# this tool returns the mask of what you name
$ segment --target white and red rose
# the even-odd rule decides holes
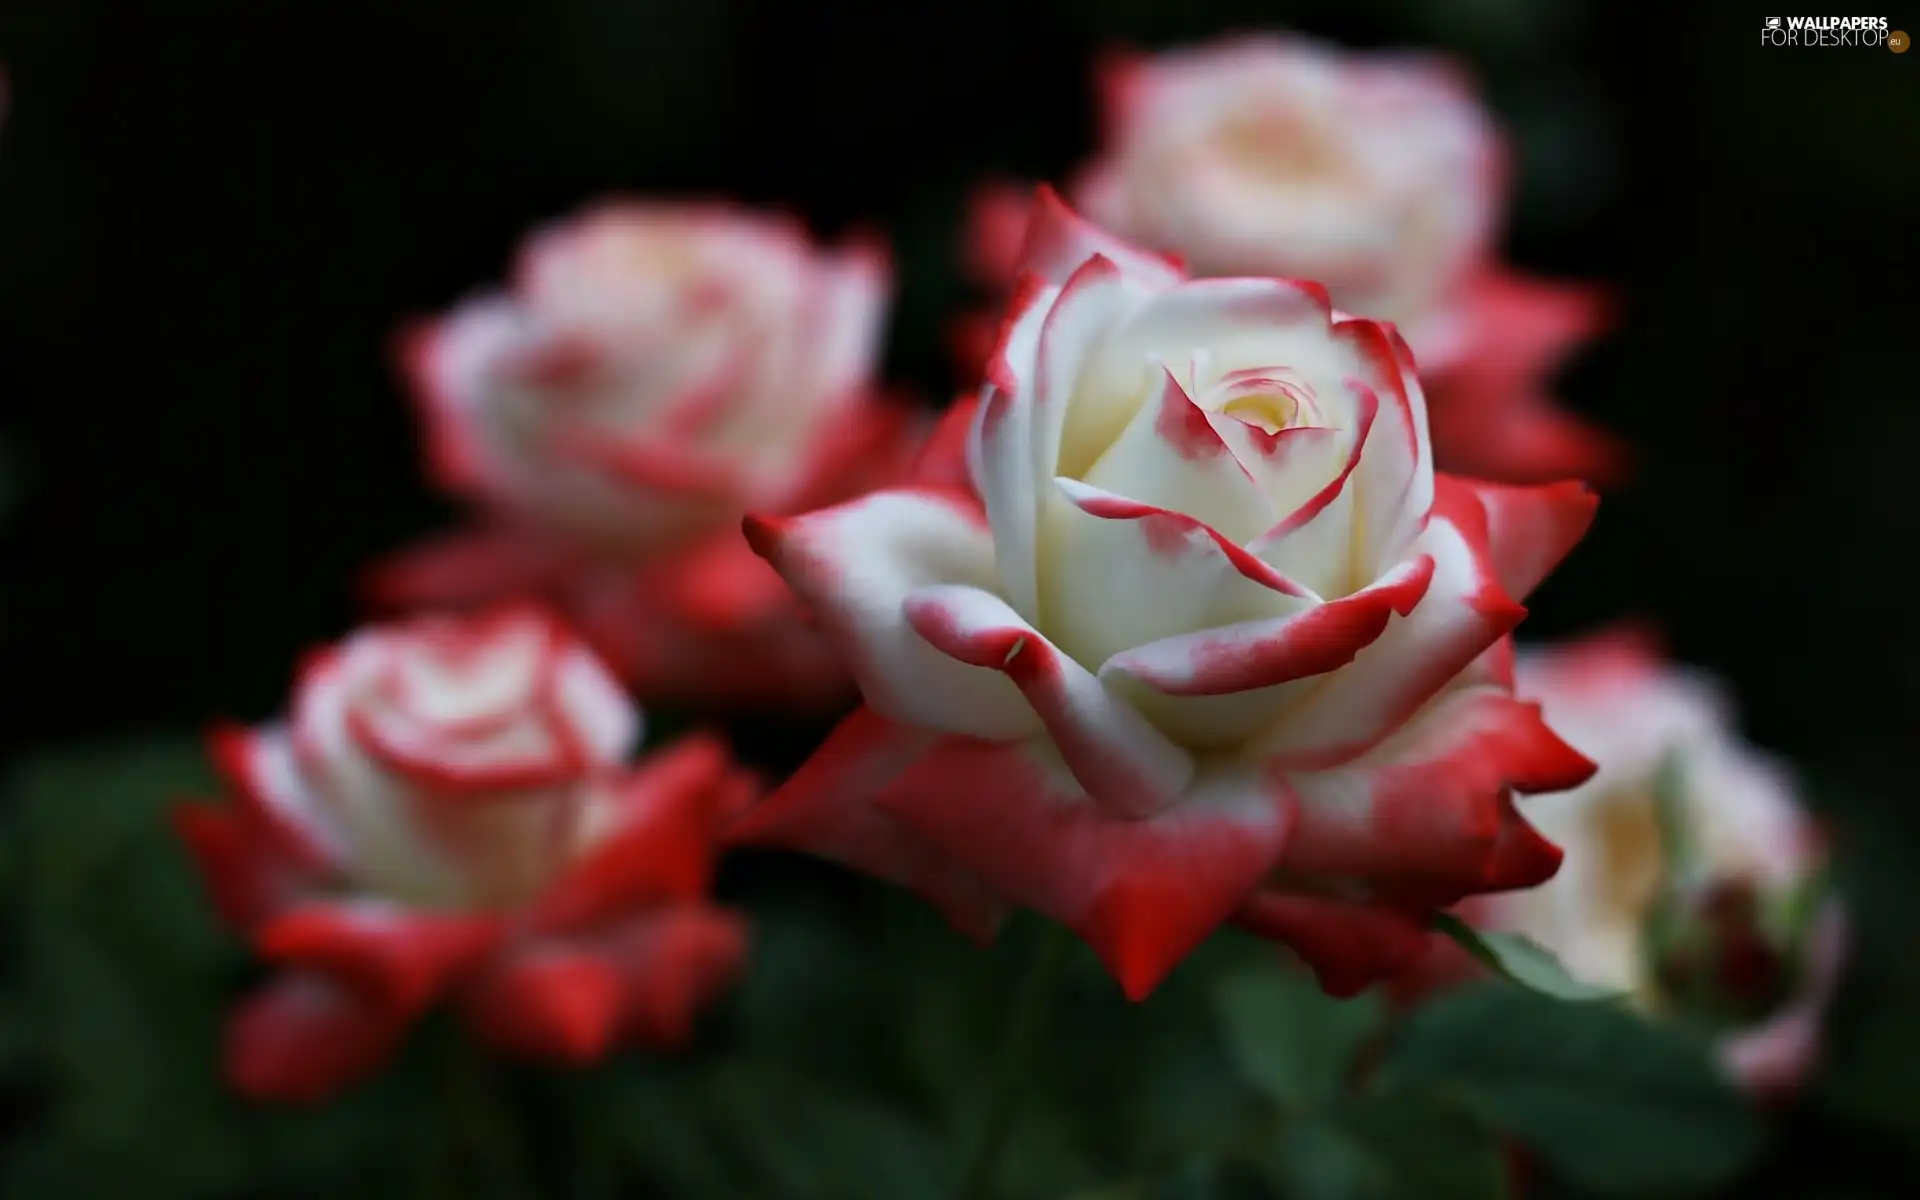
[[[1476,924],[1526,934],[1553,951],[1580,977],[1623,992],[1652,1013],[1679,1011],[1706,1001],[1714,1007],[1723,1060],[1734,1075],[1759,1094],[1777,1094],[1798,1085],[1818,1059],[1821,1020],[1837,981],[1845,936],[1839,903],[1802,890],[1819,884],[1826,857],[1825,837],[1798,799],[1798,788],[1785,768],[1741,740],[1722,688],[1702,674],[1669,665],[1646,634],[1624,628],[1519,656],[1518,691],[1542,705],[1550,721],[1599,768],[1588,783],[1533,810],[1535,822],[1566,853],[1562,870],[1551,883],[1535,890],[1475,900],[1466,911]],[[1673,879],[1656,793],[1661,786],[1677,790],[1670,798],[1687,844],[1681,879]]]
[[[1395,322],[1414,350],[1433,397],[1432,439],[1439,463],[1447,469],[1517,483],[1613,476],[1621,466],[1620,446],[1551,405],[1541,383],[1604,320],[1604,304],[1592,288],[1525,278],[1498,264],[1496,242],[1508,187],[1505,149],[1489,115],[1454,68],[1429,56],[1348,54],[1302,38],[1255,36],[1113,62],[1102,76],[1103,146],[1071,191],[1090,219],[1142,246],[1175,256],[1198,276],[1283,276],[1319,280],[1342,309]],[[989,186],[976,197],[969,236],[972,272],[987,282],[1007,282],[1019,236],[1021,193]],[[961,331],[976,353],[985,349],[975,325]]]
[[[479,603],[514,595],[534,595],[560,606],[616,670],[650,697],[718,701],[824,699],[844,693],[845,679],[800,620],[778,578],[744,546],[737,524],[744,511],[794,511],[837,500],[894,477],[912,451],[909,411],[875,399],[873,379],[890,275],[883,254],[870,246],[822,250],[795,224],[722,207],[630,203],[604,206],[531,238],[511,290],[471,301],[406,338],[405,361],[420,405],[435,481],[478,504],[487,517],[479,529],[408,552],[374,570],[369,591],[387,609]]]
[[[237,1011],[228,1032],[227,1073],[246,1094],[281,1100],[317,1100],[379,1067],[417,1015],[441,999],[456,1004],[479,1035],[504,1049],[579,1063],[624,1040],[665,1047],[685,1038],[694,1013],[733,972],[744,950],[744,922],[705,901],[719,819],[753,790],[716,742],[695,737],[627,766],[641,729],[638,714],[587,647],[542,613],[511,608],[474,618],[434,618],[364,630],[307,661],[286,722],[216,731],[209,746],[234,802],[182,807],[176,820],[219,909],[280,972]]]
[[[1298,947],[1332,990],[1352,991],[1421,952],[1428,911],[1483,891],[1535,885],[1553,874],[1560,856],[1519,814],[1513,795],[1575,786],[1592,768],[1512,692],[1507,636],[1525,612],[1518,602],[1585,533],[1595,501],[1581,484],[1509,489],[1436,474],[1413,360],[1393,326],[1336,312],[1319,285],[1271,278],[1198,280],[1083,223],[1043,188],[1033,209],[1022,279],[978,401],[937,433],[918,487],[891,489],[795,519],[750,519],[751,540],[803,597],[851,666],[867,701],[793,778],[735,826],[741,840],[796,845],[919,888],[965,928],[985,934],[1009,904],[1031,906],[1071,926],[1093,945],[1130,995],[1142,996],[1216,925],[1234,917]]]

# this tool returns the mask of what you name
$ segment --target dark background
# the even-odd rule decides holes
[[[904,278],[891,371],[944,397],[940,319],[959,295],[951,247],[966,182],[986,173],[1059,178],[1092,144],[1088,65],[1096,51],[1285,23],[1360,44],[1438,44],[1469,60],[1517,137],[1522,183],[1508,249],[1523,266],[1617,285],[1624,323],[1564,380],[1568,397],[1639,444],[1645,462],[1635,487],[1610,498],[1592,540],[1536,607],[1536,636],[1635,611],[1663,622],[1680,653],[1730,675],[1762,740],[1793,752],[1897,764],[1920,682],[1907,578],[1920,520],[1908,493],[1920,423],[1911,380],[1919,313],[1910,118],[1920,117],[1920,55],[1760,47],[1758,19],[1685,4],[1638,16],[1628,6],[1483,0],[1283,4],[1220,0],[975,0],[969,4],[410,0],[334,4],[6,0],[0,37],[15,96],[0,148],[0,424],[25,483],[6,545],[4,686],[26,703],[0,736],[26,744],[269,711],[284,691],[291,655],[351,623],[350,572],[369,557],[441,522],[449,510],[426,489],[388,351],[393,326],[499,277],[521,232],[610,191],[710,194],[789,207],[830,232],[856,222],[891,234]]]
[[[1920,1146],[1920,947],[1910,752],[1920,673],[1910,557],[1919,549],[1916,385],[1919,54],[1761,47],[1761,18],[1712,6],[1436,0],[1261,4],[1232,0],[976,0],[970,3],[557,0],[310,3],[3,0],[0,45],[13,99],[0,139],[0,430],[10,465],[0,606],[0,686],[12,701],[0,751],[41,750],[272,712],[283,698],[296,651],[351,626],[354,569],[454,515],[422,482],[410,416],[389,361],[394,326],[499,277],[525,229],[613,191],[722,196],[794,209],[826,233],[867,226],[892,237],[902,277],[888,372],[933,398],[948,393],[941,322],[967,295],[954,264],[964,190],[983,175],[1060,179],[1093,146],[1089,64],[1107,46],[1153,47],[1234,30],[1293,26],[1359,45],[1438,45],[1470,62],[1514,136],[1521,172],[1507,250],[1526,269],[1611,283],[1623,305],[1621,327],[1573,364],[1562,393],[1640,449],[1635,483],[1607,498],[1595,534],[1537,601],[1527,633],[1551,637],[1631,614],[1664,626],[1677,654],[1731,680],[1757,740],[1802,762],[1840,838],[1862,945],[1833,1030],[1830,1065],[1780,1144],[1781,1189],[1847,1168],[1858,1196]],[[1920,31],[1920,7],[1892,25]]]

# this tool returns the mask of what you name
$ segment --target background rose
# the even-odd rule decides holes
[[[1496,265],[1497,238],[1508,187],[1504,148],[1488,114],[1452,65],[1430,56],[1350,54],[1307,39],[1257,35],[1113,62],[1102,78],[1103,148],[1074,184],[1073,196],[1092,219],[1141,245],[1176,256],[1199,276],[1275,275],[1319,280],[1342,308],[1398,324],[1435,392],[1433,442],[1441,466],[1479,477],[1528,482],[1613,476],[1620,468],[1620,447],[1552,407],[1540,392],[1541,381],[1603,322],[1605,309],[1594,289],[1526,278]],[[1006,281],[1018,241],[1018,191],[992,185],[975,196],[968,239],[971,271],[980,279]],[[983,348],[977,324],[959,330],[962,357]]]
[[[562,606],[612,665],[652,696],[729,700],[836,695],[845,682],[797,620],[778,580],[743,546],[736,521],[747,508],[782,511],[828,502],[890,478],[911,450],[908,411],[874,401],[872,374],[884,317],[888,269],[874,247],[818,250],[796,224],[727,208],[630,203],[605,206],[534,236],[524,250],[513,291],[473,300],[407,336],[405,353],[437,481],[487,510],[486,527],[411,551],[375,569],[369,589],[387,607],[473,603],[515,593],[538,594]]]
[[[868,702],[800,773],[744,821],[741,837],[798,844],[921,887],[968,928],[987,930],[1001,901],[1028,904],[1072,926],[1094,945],[1131,996],[1142,995],[1216,924],[1234,914],[1297,945],[1334,989],[1353,990],[1421,948],[1421,910],[1478,891],[1540,883],[1559,857],[1516,813],[1510,794],[1571,786],[1591,769],[1510,693],[1502,640],[1525,612],[1517,602],[1580,537],[1593,511],[1583,488],[1501,489],[1435,476],[1413,364],[1391,327],[1334,313],[1318,285],[1264,279],[1194,281],[1083,223],[1043,189],[1028,236],[1027,274],[1011,311],[965,448],[973,489],[892,490],[789,522],[751,521],[753,540],[810,604],[853,665]]]
[[[366,630],[306,663],[288,724],[216,731],[209,745],[237,803],[181,808],[177,822],[221,911],[281,973],[238,1010],[228,1033],[228,1076],[247,1094],[288,1100],[318,1099],[380,1065],[413,1018],[441,996],[453,996],[481,1036],[507,1049],[576,1061],[594,1058],[621,1038],[665,1046],[685,1037],[694,1011],[732,972],[744,948],[741,921],[704,903],[715,818],[751,788],[715,742],[691,738],[629,770],[623,764],[639,735],[639,718],[611,678],[578,641],[540,614],[513,609],[474,619],[434,619]]]
[[[1475,901],[1471,914],[1477,924],[1525,933],[1553,951],[1584,979],[1628,993],[1644,1008],[1717,1023],[1725,1061],[1745,1083],[1766,1093],[1797,1085],[1817,1058],[1819,1022],[1836,981],[1843,930],[1836,902],[1818,902],[1797,915],[1781,917],[1782,906],[1798,904],[1820,880],[1826,844],[1785,768],[1741,741],[1724,691],[1705,675],[1665,664],[1650,636],[1622,628],[1559,647],[1523,652],[1518,673],[1520,694],[1539,701],[1557,730],[1599,766],[1589,783],[1532,809],[1533,820],[1566,852],[1561,874],[1543,888]],[[1672,880],[1655,793],[1669,787],[1687,847],[1686,880]],[[1698,1000],[1732,1008],[1737,1016],[1687,1011]],[[1685,979],[1662,978],[1670,970],[1684,971]]]

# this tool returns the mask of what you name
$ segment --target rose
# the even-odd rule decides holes
[[[1525,279],[1494,264],[1494,241],[1507,188],[1505,154],[1492,120],[1450,66],[1425,56],[1347,54],[1304,39],[1260,36],[1149,56],[1118,58],[1103,75],[1104,147],[1075,184],[1074,197],[1092,219],[1143,246],[1176,255],[1201,276],[1278,275],[1320,280],[1342,309],[1396,321],[1416,352],[1424,378],[1435,385],[1433,440],[1442,467],[1514,482],[1609,475],[1618,469],[1619,448],[1544,402],[1539,383],[1603,318],[1591,289]],[[976,200],[971,231],[973,270],[981,278],[1004,280],[1018,234],[1008,190],[990,187]]]
[[[653,696],[730,700],[830,696],[845,686],[816,641],[796,620],[784,588],[739,538],[738,519],[749,508],[784,512],[841,498],[900,469],[910,447],[906,412],[873,401],[871,379],[885,305],[887,265],[870,246],[823,252],[789,224],[725,208],[629,204],[605,207],[535,236],[524,252],[513,291],[472,301],[408,335],[405,351],[437,481],[483,506],[490,518],[480,530],[408,553],[374,571],[369,589],[382,608],[444,607],[532,593],[562,607],[617,670]]]
[[[1565,865],[1555,881],[1534,891],[1479,899],[1469,913],[1477,924],[1525,933],[1555,952],[1581,977],[1621,991],[1652,1012],[1676,1012],[1720,1027],[1722,1057],[1738,1078],[1760,1093],[1780,1092],[1796,1085],[1817,1058],[1820,1020],[1837,979],[1844,921],[1836,901],[1812,903],[1825,860],[1824,839],[1801,805],[1787,770],[1740,740],[1724,690],[1704,675],[1668,665],[1645,633],[1624,629],[1521,655],[1517,690],[1539,701],[1558,731],[1599,766],[1589,782],[1535,811],[1535,820],[1565,851]],[[1668,845],[1662,830],[1663,801],[1683,845]]]
[[[1584,533],[1594,502],[1581,485],[1508,489],[1434,475],[1418,378],[1392,327],[1335,313],[1318,285],[1270,279],[1194,281],[1084,224],[1043,189],[1028,236],[1029,274],[1008,319],[965,446],[971,485],[889,490],[794,520],[749,519],[750,538],[805,600],[851,665],[867,702],[791,780],[735,827],[741,840],[794,844],[919,887],[965,927],[984,934],[1007,901],[1034,906],[1090,940],[1130,994],[1141,996],[1216,924],[1234,915],[1296,944],[1336,990],[1352,990],[1420,950],[1425,909],[1483,890],[1540,883],[1559,859],[1517,814],[1510,793],[1569,787],[1591,769],[1509,691],[1502,649],[1524,595]]]
[[[623,764],[640,731],[638,716],[605,670],[575,638],[540,614],[519,608],[468,619],[437,618],[364,630],[306,664],[288,724],[216,731],[209,747],[238,804],[183,806],[176,820],[220,910],[281,973],[237,1012],[229,1031],[226,1068],[236,1087],[259,1098],[316,1100],[378,1068],[414,1017],[440,997],[455,1001],[481,1036],[504,1049],[580,1062],[624,1039],[663,1046],[685,1038],[693,1013],[731,974],[744,948],[742,922],[704,902],[716,820],[751,788],[714,741],[690,738],[628,770]]]

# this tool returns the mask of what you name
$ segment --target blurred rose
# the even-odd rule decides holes
[[[1788,1090],[1802,1079],[1817,1057],[1820,1019],[1835,982],[1843,936],[1839,905],[1823,898],[1824,840],[1799,802],[1795,785],[1784,770],[1739,739],[1726,698],[1710,679],[1664,663],[1649,638],[1631,631],[1614,631],[1563,647],[1521,655],[1519,693],[1539,701],[1557,730],[1599,766],[1588,784],[1533,809],[1534,821],[1565,850],[1565,864],[1553,883],[1533,891],[1480,899],[1468,911],[1476,924],[1524,933],[1556,952],[1580,978],[1628,993],[1647,1010],[1673,1013],[1719,1030],[1724,1060],[1740,1079],[1760,1093]],[[1665,787],[1681,845],[1667,845],[1656,795]]]
[[[778,578],[745,547],[737,526],[743,511],[792,511],[841,499],[894,477],[909,450],[907,413],[872,399],[872,377],[887,297],[887,265],[874,248],[820,251],[796,225],[725,208],[629,204],[605,207],[535,236],[525,250],[513,292],[473,300],[407,338],[406,355],[437,481],[486,510],[483,528],[399,556],[371,573],[370,594],[385,608],[481,603],[510,595],[536,594],[562,607],[612,666],[650,697],[731,702],[821,700],[844,694],[845,678],[802,624]]]
[[[985,933],[1004,904],[1027,904],[1069,925],[1090,941],[1131,996],[1142,996],[1219,922],[1236,916],[1299,947],[1334,990],[1351,991],[1422,949],[1425,911],[1489,888],[1533,885],[1552,875],[1559,857],[1516,813],[1511,793],[1571,787],[1591,771],[1508,688],[1499,647],[1524,612],[1517,602],[1585,532],[1594,504],[1581,485],[1511,490],[1434,475],[1419,384],[1392,328],[1333,312],[1318,285],[1267,279],[1193,281],[1083,223],[1043,190],[1028,239],[1029,282],[1012,307],[959,465],[929,463],[919,489],[886,491],[792,521],[751,520],[752,539],[811,606],[852,666],[867,699],[815,758],[738,827],[742,839],[796,845],[919,887],[968,928]],[[933,444],[956,446],[952,422]]]
[[[540,614],[516,608],[474,618],[437,618],[364,630],[306,663],[287,724],[216,731],[209,746],[238,803],[183,806],[176,820],[219,909],[280,972],[238,1011],[229,1028],[226,1071],[239,1090],[262,1099],[318,1100],[378,1068],[414,1017],[443,997],[457,1003],[479,1035],[505,1050],[583,1063],[623,1040],[664,1047],[685,1038],[695,1011],[732,974],[745,945],[742,922],[705,902],[716,821],[752,789],[714,741],[688,738],[630,768],[623,764],[640,734],[639,717],[612,679],[580,642]]]
[[[1428,57],[1351,55],[1307,40],[1261,36],[1115,62],[1103,76],[1104,146],[1073,189],[1090,218],[1138,243],[1176,256],[1199,276],[1273,275],[1319,280],[1343,309],[1397,323],[1433,388],[1433,442],[1440,466],[1480,477],[1529,484],[1563,477],[1606,478],[1620,467],[1618,446],[1554,408],[1541,392],[1542,381],[1602,322],[1602,305],[1592,289],[1527,279],[1497,265],[1495,244],[1507,189],[1505,155],[1497,131],[1467,84],[1448,65]],[[983,280],[1007,282],[1020,226],[1018,192],[990,186],[976,198],[970,233],[972,272]],[[984,349],[977,324],[961,331],[963,356]]]

